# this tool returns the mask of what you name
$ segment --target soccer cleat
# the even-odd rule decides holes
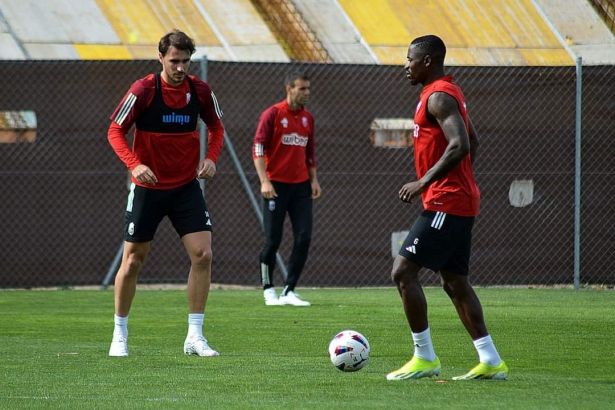
[[[113,337],[110,348],[109,352],[109,356],[114,357],[125,357],[129,355],[127,345],[127,338],[119,336],[120,337]]]
[[[288,291],[286,295],[280,296],[279,300],[283,305],[302,306],[311,306],[310,302],[300,299],[298,294],[297,294],[293,291]]]
[[[184,345],[184,353],[187,355],[195,355],[203,357],[215,357],[219,356],[219,353],[211,348],[208,344],[207,340],[203,336],[199,335],[200,336],[191,336],[186,338]]]
[[[490,366],[486,364],[480,363],[472,369],[466,374],[459,376],[453,377],[452,380],[471,380],[480,379],[503,380],[508,380],[509,371],[507,366],[503,361],[497,366]]]
[[[414,356],[411,360],[399,369],[390,373],[386,376],[387,380],[405,380],[425,378],[439,375],[441,364],[438,357],[432,362]]]
[[[264,294],[265,305],[269,306],[284,305],[280,301],[276,293],[275,289],[272,287],[264,290],[263,294]]]

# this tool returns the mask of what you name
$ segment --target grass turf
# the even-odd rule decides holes
[[[543,409],[614,408],[615,396],[614,292],[593,290],[477,288],[483,304],[487,323],[498,350],[510,368],[510,380],[453,382],[450,377],[464,373],[477,363],[477,355],[451,304],[441,288],[426,288],[433,341],[443,366],[439,378],[410,381],[387,381],[384,375],[404,364],[412,356],[412,343],[396,289],[300,289],[301,297],[313,302],[311,307],[264,306],[261,290],[211,290],[204,330],[210,344],[220,352],[221,358],[184,357],[182,350],[187,324],[187,302],[183,290],[138,290],[130,317],[129,358],[108,358],[108,349],[112,331],[113,299],[112,291],[0,291],[0,354],[1,360],[0,409],[310,409],[389,409],[402,408],[439,409]],[[328,341],[340,330],[355,329],[369,338],[373,353],[366,367],[357,373],[341,373],[330,364],[327,354]]]

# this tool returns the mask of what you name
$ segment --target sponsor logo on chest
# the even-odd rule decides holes
[[[163,114],[162,117],[162,122],[166,124],[178,124],[182,125],[191,123],[190,122],[191,116],[189,115],[181,115],[173,113],[169,114]]]
[[[308,137],[302,136],[295,132],[291,133],[282,135],[281,142],[284,145],[288,145],[305,147],[308,141]],[[285,116],[280,122],[283,128],[287,129],[289,125],[289,121]],[[308,119],[305,117],[301,117],[301,123],[305,129],[308,125]]]
[[[296,133],[291,133],[293,134],[286,134],[282,135],[282,141],[281,139],[282,144],[287,145],[291,145],[304,147],[307,145],[308,139],[309,138],[301,136]]]

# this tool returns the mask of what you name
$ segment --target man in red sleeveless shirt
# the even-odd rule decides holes
[[[197,78],[187,74],[195,47],[193,40],[180,30],[175,30],[162,37],[159,43],[159,60],[162,66],[161,73],[148,75],[133,84],[111,117],[108,139],[115,152],[131,172],[132,182],[125,215],[125,240],[122,261],[115,280],[115,324],[109,356],[127,356],[128,316],[136,289],[137,278],[144,263],[157,228],[163,218],[167,215],[181,239],[191,261],[187,287],[189,309],[188,332],[184,345],[184,353],[201,356],[219,356],[217,352],[210,347],[202,332],[204,313],[210,286],[212,253],[211,246],[211,219],[197,178],[212,178],[216,172],[216,163],[223,144],[224,128],[220,119],[222,114],[215,96],[208,84]],[[199,116],[206,123],[208,131],[208,148],[206,158],[200,159],[200,140],[197,128]],[[132,151],[128,145],[126,135],[134,124],[135,130]]]
[[[261,183],[261,193],[263,197],[263,211],[265,242],[260,255],[260,270],[266,305],[310,306],[309,302],[301,299],[294,291],[308,256],[312,232],[312,200],[320,197],[322,191],[317,178],[314,144],[314,120],[310,112],[304,107],[309,98],[310,86],[309,78],[305,74],[298,72],[291,72],[285,79],[286,99],[270,107],[261,114],[253,145],[253,161]],[[284,223],[287,212],[291,221],[294,238],[294,244],[291,254],[286,282],[279,298],[274,290],[272,276],[276,262],[276,255],[281,243]]]
[[[475,217],[479,212],[480,193],[474,178],[472,164],[476,157],[478,142],[476,132],[467,114],[465,99],[461,90],[444,71],[445,45],[438,36],[428,35],[414,39],[409,47],[405,67],[406,75],[413,85],[422,84],[423,88],[414,118],[414,152],[417,180],[403,185],[398,194],[400,201],[411,203],[420,196],[425,209],[410,230],[393,264],[392,278],[398,289],[413,338],[414,355],[406,365],[386,375],[388,380],[418,379],[439,374],[441,366],[433,348],[427,316],[427,303],[418,276],[421,269],[426,268],[440,274],[444,290],[452,301],[462,322],[472,339],[481,362],[466,374],[452,378],[455,380],[492,379],[504,380],[508,378],[508,368],[499,355],[485,325],[481,304],[468,279],[472,232]]]

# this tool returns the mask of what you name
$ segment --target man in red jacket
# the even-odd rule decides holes
[[[133,83],[112,116],[108,136],[109,143],[131,173],[132,182],[125,215],[125,240],[122,261],[115,280],[115,324],[109,356],[128,356],[127,340],[128,336],[127,321],[136,288],[137,279],[148,253],[158,225],[165,216],[169,218],[182,241],[191,261],[187,290],[189,309],[188,332],[184,345],[184,353],[201,356],[218,356],[218,352],[210,347],[202,332],[204,314],[210,286],[212,253],[211,246],[212,222],[197,178],[213,178],[216,172],[216,163],[223,144],[224,128],[221,120],[222,114],[215,96],[208,84],[188,73],[191,55],[196,51],[193,40],[180,30],[174,30],[162,37],[159,43],[159,60],[162,66],[162,72],[149,75]],[[208,132],[208,149],[205,158],[200,159],[200,140],[197,128],[199,116],[206,123]],[[132,151],[128,145],[126,136],[133,124],[135,128]]]
[[[452,301],[462,322],[472,339],[481,362],[465,375],[454,377],[454,380],[489,379],[508,379],[508,368],[499,355],[485,325],[481,304],[468,279],[473,224],[479,209],[480,192],[474,178],[472,163],[476,158],[478,143],[476,132],[467,114],[465,98],[459,86],[453,82],[452,76],[446,75],[443,67],[446,50],[444,42],[436,36],[428,35],[414,39],[409,47],[405,67],[406,75],[413,85],[422,84],[423,88],[414,118],[414,158],[418,180],[403,185],[398,194],[400,200],[409,204],[421,195],[424,210],[412,227],[395,260],[392,271],[392,278],[399,291],[406,317],[411,329],[415,355],[406,365],[386,376],[388,380],[416,379],[438,375],[441,367],[432,344],[427,315],[427,304],[418,276],[421,269],[426,268],[440,274],[444,289]]]
[[[309,302],[301,299],[294,291],[308,256],[312,232],[312,200],[320,197],[322,191],[317,178],[314,144],[314,119],[305,106],[308,100],[310,91],[310,82],[308,76],[299,72],[291,72],[285,79],[286,99],[270,107],[261,114],[253,145],[253,161],[261,183],[261,192],[264,202],[263,211],[265,242],[260,255],[260,271],[266,305],[310,306]],[[288,275],[279,299],[275,291],[272,276],[276,261],[276,254],[280,246],[285,218],[288,213],[291,222],[294,236],[294,245],[290,257]]]

